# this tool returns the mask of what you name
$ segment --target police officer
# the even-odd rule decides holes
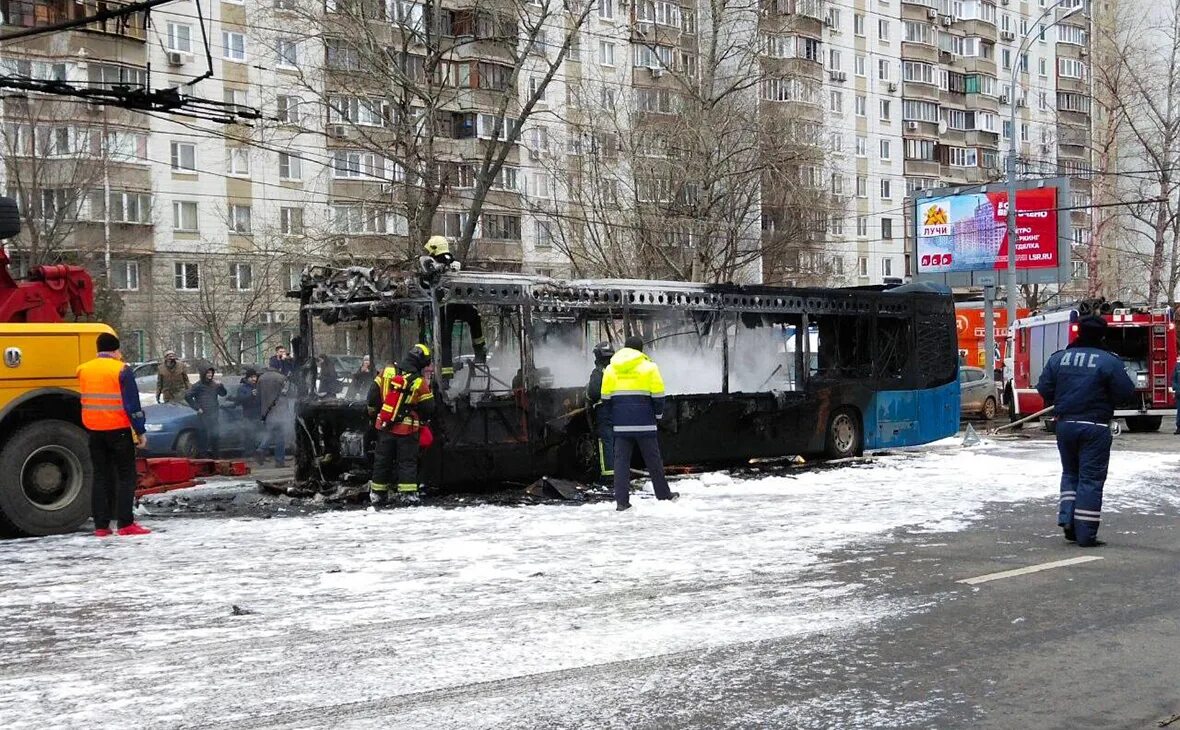
[[[408,352],[400,367],[396,364],[386,367],[375,379],[368,393],[369,413],[375,416],[374,426],[377,431],[373,468],[370,483],[370,503],[378,509],[389,503],[389,488],[396,474],[397,501],[402,504],[415,504],[419,503],[418,464],[420,432],[423,424],[433,416],[435,404],[428,379],[423,372],[431,362],[431,352],[425,344],[417,344]]]
[[[1112,437],[1110,425],[1115,407],[1133,397],[1135,388],[1120,359],[1104,349],[1106,322],[1099,316],[1087,315],[1078,322],[1078,338],[1065,349],[1051,355],[1038,381],[1037,389],[1046,403],[1055,406],[1057,443],[1062,464],[1058,524],[1063,528],[1066,540],[1075,541],[1081,547],[1092,547],[1105,544],[1096,539],[1101,517],[1102,492],[1107,474]]]
[[[639,449],[652,480],[654,490],[658,500],[670,500],[679,497],[678,493],[671,492],[667,483],[658,440],[657,423],[663,417],[664,403],[664,385],[658,367],[643,351],[643,338],[632,336],[626,339],[624,347],[613,355],[603,374],[601,394],[614,433],[614,489],[618,512],[630,509],[629,490],[631,457],[634,449]]]
[[[610,343],[605,341],[597,344],[593,350],[595,365],[588,382],[586,394],[588,406],[591,411],[597,434],[599,486],[612,486],[614,477],[614,437],[608,408],[602,407],[602,384],[604,370],[609,364],[614,351]]]
[[[92,514],[97,538],[111,536],[110,521],[117,519],[117,534],[121,536],[146,535],[152,531],[134,522],[133,511],[136,482],[135,447],[145,445],[145,418],[140,403],[140,396],[133,372],[121,359],[119,339],[114,334],[104,333],[97,336],[97,357],[79,365],[76,371],[80,386],[82,423],[90,435],[90,452],[93,469],[92,500]]]

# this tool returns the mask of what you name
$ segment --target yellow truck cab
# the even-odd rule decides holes
[[[87,432],[82,428],[76,367],[95,356],[97,335],[114,332],[108,325],[89,323],[43,324],[31,323],[0,323],[0,346],[4,361],[0,367],[0,535],[44,535],[74,530],[89,517],[92,474]]]

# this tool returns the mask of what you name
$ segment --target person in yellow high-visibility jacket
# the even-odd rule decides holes
[[[665,475],[658,439],[658,422],[664,414],[664,384],[658,367],[643,351],[643,338],[632,336],[626,339],[624,347],[614,354],[603,374],[601,390],[602,406],[613,427],[614,439],[614,488],[618,511],[630,509],[630,471],[632,452],[638,447],[653,483],[653,488],[658,500],[676,499],[680,494],[670,491]]]
[[[92,491],[92,513],[97,537],[111,536],[111,519],[117,519],[117,533],[122,536],[147,534],[151,531],[135,523],[133,513],[136,479],[135,447],[145,445],[145,417],[141,407],[139,391],[131,368],[121,360],[119,339],[114,334],[104,333],[97,336],[97,357],[79,365],[76,371],[80,387],[82,424],[90,434],[90,454],[93,468]]]
[[[377,434],[372,472],[369,486],[371,504],[378,509],[388,504],[391,483],[396,474],[397,501],[403,504],[419,503],[418,463],[420,432],[433,415],[435,403],[428,379],[423,371],[431,362],[430,348],[423,344],[416,344],[409,352],[401,364],[388,366],[375,378],[368,395],[368,404]]]

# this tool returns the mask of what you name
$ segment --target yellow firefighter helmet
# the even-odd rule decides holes
[[[450,253],[449,246],[449,240],[445,237],[440,235],[436,235],[430,237],[424,247],[427,254],[433,257],[437,257],[441,255]]]

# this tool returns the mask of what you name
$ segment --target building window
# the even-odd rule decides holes
[[[892,233],[892,218],[888,217],[883,217],[881,220],[881,239],[890,240],[893,238]]]
[[[297,155],[289,153],[279,152],[279,174],[281,179],[288,180],[301,180],[302,176],[301,165],[301,158]]]
[[[887,41],[889,38],[889,21],[884,19],[878,19],[878,38],[882,41]]]
[[[883,277],[892,277],[893,275],[892,257],[884,257],[881,262],[882,264],[881,271]]]
[[[191,53],[192,49],[192,26],[186,24],[171,22],[166,23],[166,36],[165,45],[168,50],[186,53]]]
[[[858,198],[867,198],[867,176],[862,175],[858,175],[856,179],[856,194]]]
[[[889,59],[879,59],[878,64],[878,76],[881,81],[889,81],[891,77],[891,65]]]
[[[535,247],[539,249],[548,249],[552,247],[554,240],[551,222],[538,220],[534,222]]]
[[[173,213],[174,221],[173,230],[177,232],[195,233],[198,232],[198,204],[194,201],[173,201]]]
[[[858,135],[855,140],[855,153],[857,157],[867,157],[867,137]]]
[[[195,161],[195,145],[191,143],[171,142],[171,167],[173,171],[192,172],[196,172]]]
[[[856,95],[854,103],[855,113],[857,117],[865,117],[867,114],[867,98],[863,95]]]
[[[277,62],[280,67],[293,68],[298,68],[298,44],[296,40],[292,38],[278,38],[276,44],[277,58]]]
[[[1071,260],[1072,278],[1076,280],[1084,279],[1088,278],[1088,262],[1084,260],[1075,260]]]
[[[298,236],[303,234],[303,209],[296,207],[280,207],[280,230],[281,234],[286,235]]]
[[[833,273],[837,276],[844,276],[845,272],[844,259],[842,256],[834,256],[832,260],[832,267]]]
[[[891,160],[891,140],[880,140],[880,160]]]
[[[603,19],[613,19],[614,15],[614,0],[599,0],[598,11],[599,17]]]
[[[253,289],[252,266],[248,263],[234,263],[230,265],[230,278],[234,289],[238,291],[247,291]]]
[[[228,222],[230,232],[248,236],[252,231],[252,210],[250,205],[232,204],[229,207]]]
[[[483,235],[485,238],[507,240],[521,240],[521,220],[519,216],[499,214],[484,214],[482,218]]]
[[[181,333],[180,340],[180,356],[183,358],[203,358],[207,356],[205,332],[200,331],[187,331]]]
[[[866,70],[866,59],[864,55],[857,54],[854,58],[854,72],[857,77],[865,77],[867,73]]]
[[[151,195],[147,193],[142,193],[127,191],[112,191],[105,199],[101,190],[91,192],[90,203],[90,215],[93,220],[106,220],[117,223],[147,224],[152,222],[151,217]]]
[[[539,101],[544,101],[546,97],[546,87],[543,78],[536,76],[530,76],[528,88],[529,98],[533,98]]]
[[[222,31],[222,47],[225,59],[238,62],[245,61],[246,57],[245,42],[245,37],[243,33]]]
[[[832,91],[830,94],[830,111],[836,113],[842,113],[843,109],[843,94],[839,91]]]
[[[862,237],[867,237],[868,233],[868,216],[858,216],[857,219],[856,226],[857,236]],[[867,259],[865,258],[860,259],[865,262],[862,268],[863,270],[861,276],[867,276]]]
[[[891,101],[886,99],[880,101],[880,121],[891,121]]]
[[[183,291],[195,291],[200,289],[200,267],[199,263],[187,262],[174,262],[174,285],[175,289]]]
[[[864,256],[860,256],[858,259],[858,275],[863,278],[868,278],[869,261],[868,257]],[[863,236],[868,234],[859,234]]]
[[[300,112],[300,104],[301,100],[298,96],[280,95],[276,97],[277,107],[277,120],[284,123],[297,124],[301,123]]]
[[[891,191],[891,181],[888,179],[882,179],[880,182],[880,197],[884,200],[888,200],[892,198]]]
[[[857,36],[865,36],[865,16],[855,12],[853,16],[854,20],[854,34]]]
[[[615,66],[615,43],[604,41],[599,41],[599,63],[606,66]]]
[[[111,260],[111,287],[118,291],[139,291],[139,262],[132,260]]]
[[[245,148],[229,148],[226,152],[227,161],[226,166],[226,173],[233,176],[249,176],[250,172],[250,164],[249,151]]]
[[[223,88],[223,99],[226,104],[238,106],[248,106],[248,91],[244,89]]]

